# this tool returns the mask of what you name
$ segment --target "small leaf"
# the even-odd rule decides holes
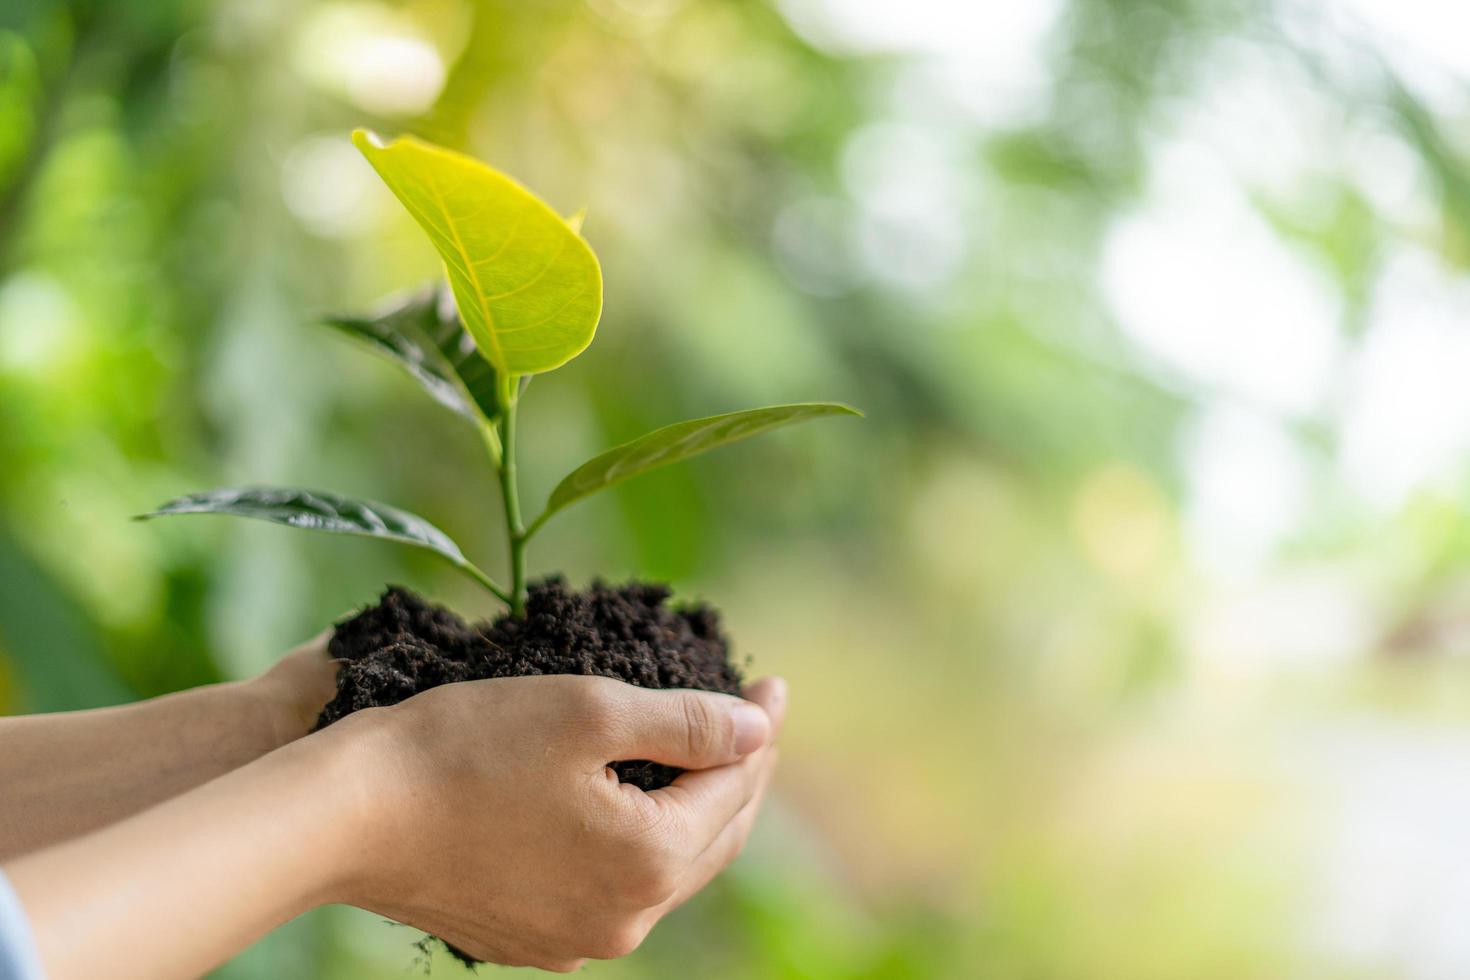
[[[493,420],[499,412],[497,376],[494,367],[482,356],[458,315],[452,293],[443,283],[432,286],[434,299],[432,314],[423,321],[425,330],[433,344],[448,363],[486,419]]]
[[[553,490],[545,510],[530,527],[533,531],[555,512],[584,497],[642,473],[778,427],[807,419],[831,415],[862,415],[857,409],[838,403],[800,403],[754,409],[677,423],[657,430],[596,456],[565,477]]]
[[[353,133],[353,141],[429,237],[440,254],[463,322],[486,359],[501,373],[513,376],[547,372],[569,361],[587,347],[595,331],[602,305],[601,271],[593,251],[564,218],[511,178],[472,158],[406,136],[386,145],[363,129]]]
[[[327,492],[282,488],[226,488],[180,497],[163,504],[156,511],[138,516],[139,520],[185,514],[223,514],[257,519],[298,528],[386,539],[435,552],[481,581],[504,599],[503,593],[466,559],[457,544],[442,531],[421,517],[384,504],[347,498]]]
[[[361,341],[405,369],[441,404],[473,421],[493,421],[498,413],[495,372],[479,353],[457,316],[449,291],[439,284],[413,292],[407,299],[393,298],[383,310],[363,317],[329,316],[323,322]]]
[[[567,223],[576,234],[580,235],[587,215],[587,208],[583,207],[566,219]]]

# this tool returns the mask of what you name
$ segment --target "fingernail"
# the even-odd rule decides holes
[[[754,751],[764,745],[769,735],[770,721],[764,710],[756,705],[748,703],[740,703],[731,708],[735,734],[735,750],[740,756]]]

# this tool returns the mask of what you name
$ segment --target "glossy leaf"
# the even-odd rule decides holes
[[[359,340],[408,371],[435,400],[472,421],[493,421],[498,413],[495,369],[482,357],[460,321],[448,289],[438,284],[412,293],[407,299],[395,298],[382,310],[362,317],[328,316],[323,322]]]
[[[536,530],[554,513],[574,502],[615,484],[653,469],[798,421],[832,415],[862,415],[860,411],[843,404],[822,402],[772,406],[682,422],[662,428],[596,456],[565,477],[553,490],[545,510],[532,524],[531,531]]]
[[[526,375],[552,370],[579,354],[591,342],[602,308],[601,270],[591,249],[566,220],[520,184],[477,160],[407,136],[385,145],[362,129],[352,134],[356,145],[427,234],[441,256],[464,325],[486,359],[504,375]]]
[[[331,493],[290,488],[226,488],[183,496],[167,502],[151,513],[139,515],[140,520],[184,514],[220,514],[251,518],[299,528],[391,540],[435,552],[474,577],[504,599],[504,593],[464,556],[457,544],[438,528],[419,516],[384,504],[348,498]]]

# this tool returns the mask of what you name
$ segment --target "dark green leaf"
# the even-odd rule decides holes
[[[443,532],[421,517],[384,504],[347,498],[327,492],[282,488],[226,488],[181,497],[165,503],[153,512],[138,516],[140,520],[183,514],[223,514],[257,519],[299,528],[386,539],[426,549],[438,554],[479,580],[499,596],[503,594],[482,572],[466,559],[457,544]]]
[[[772,406],[682,422],[659,429],[594,457],[563,479],[552,492],[545,511],[531,526],[533,531],[555,512],[591,494],[642,473],[794,422],[830,415],[862,415],[859,411],[847,405],[823,402]]]
[[[492,421],[497,414],[495,369],[481,356],[456,313],[452,296],[442,285],[434,285],[415,292],[405,299],[394,298],[382,311],[362,317],[330,316],[324,322],[363,342],[407,370],[438,402],[473,421]]]

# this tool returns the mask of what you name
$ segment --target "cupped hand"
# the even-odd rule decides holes
[[[390,708],[362,711],[331,727],[336,737],[356,739],[358,764],[374,770],[356,804],[360,859],[344,871],[337,898],[427,930],[479,959],[565,972],[588,958],[615,958],[633,951],[660,918],[704,886],[737,855],[746,840],[776,761],[775,739],[785,714],[785,684],[773,677],[747,688],[747,700],[707,692],[644,689],[600,677],[542,676],[446,684]],[[688,770],[667,787],[649,792],[618,782],[608,762],[643,758]]]
[[[283,745],[310,732],[323,708],[336,694],[338,663],[329,657],[327,647],[332,631],[328,629],[290,651],[264,672],[243,685],[264,707],[270,728],[277,744]]]

